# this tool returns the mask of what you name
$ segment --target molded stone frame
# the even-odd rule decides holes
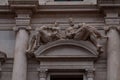
[[[50,77],[53,76],[82,76],[83,78],[83,80],[86,80],[86,74],[83,72],[52,72],[48,74],[47,80],[50,80]]]
[[[75,74],[79,74],[79,73],[83,75],[84,76],[84,80],[94,80],[94,72],[95,70],[94,65],[94,61],[98,58],[99,54],[97,51],[97,50],[90,42],[84,41],[67,40],[57,40],[59,41],[49,42],[48,44],[40,46],[34,53],[37,59],[40,63],[40,66],[38,70],[40,75],[40,80],[50,80],[50,75],[55,74],[55,73],[60,74],[62,72],[63,74],[67,74],[67,72],[72,73],[74,72]]]

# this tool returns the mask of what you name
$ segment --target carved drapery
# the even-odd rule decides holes
[[[47,26],[49,25],[44,25],[38,28],[36,28],[35,32],[37,33],[33,35],[30,40],[29,46],[27,50],[28,53],[32,53],[36,50],[42,45],[44,45],[50,42],[52,42],[58,40],[68,40],[70,39],[79,41],[80,40],[84,41],[88,41],[92,43],[96,48],[99,51],[97,52],[101,52],[101,49],[102,47],[99,42],[100,39],[105,38],[105,36],[103,36],[98,32],[96,28],[90,26],[84,23],[82,24],[75,25],[72,19],[71,17],[69,20],[69,25],[71,25],[62,31],[57,22],[54,23],[56,24],[51,25]],[[64,32],[64,36],[63,38],[63,33],[61,32]]]

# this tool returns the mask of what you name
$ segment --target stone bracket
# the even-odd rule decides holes
[[[94,78],[94,74],[95,70],[94,68],[92,69],[85,69],[87,76],[87,78]]]
[[[38,70],[39,72],[39,77],[42,78],[46,78],[47,77],[47,73],[48,69],[39,68]]]

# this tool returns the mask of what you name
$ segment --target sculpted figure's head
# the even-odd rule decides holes
[[[73,27],[74,26],[73,19],[74,18],[69,18],[69,22],[68,20],[70,26]]]
[[[54,23],[54,27],[58,27],[59,23],[58,25],[58,22],[55,21]]]
[[[87,26],[86,23],[80,23],[79,22],[78,27],[83,27]]]

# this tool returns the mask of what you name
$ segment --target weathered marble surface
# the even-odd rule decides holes
[[[119,74],[120,72],[119,73],[120,65],[120,61],[119,63],[120,59],[119,57],[120,57],[119,51],[120,53],[120,40],[119,42],[120,39],[119,34],[115,29],[111,29],[108,33],[109,40],[108,41],[108,47],[107,45],[108,49],[107,48],[108,56],[108,61],[107,59],[108,63],[107,61],[108,66],[107,64],[108,69],[108,73],[107,76],[108,74],[107,78],[109,78],[106,80],[119,80],[120,78]]]
[[[0,0],[0,5],[8,5],[8,0]]]

